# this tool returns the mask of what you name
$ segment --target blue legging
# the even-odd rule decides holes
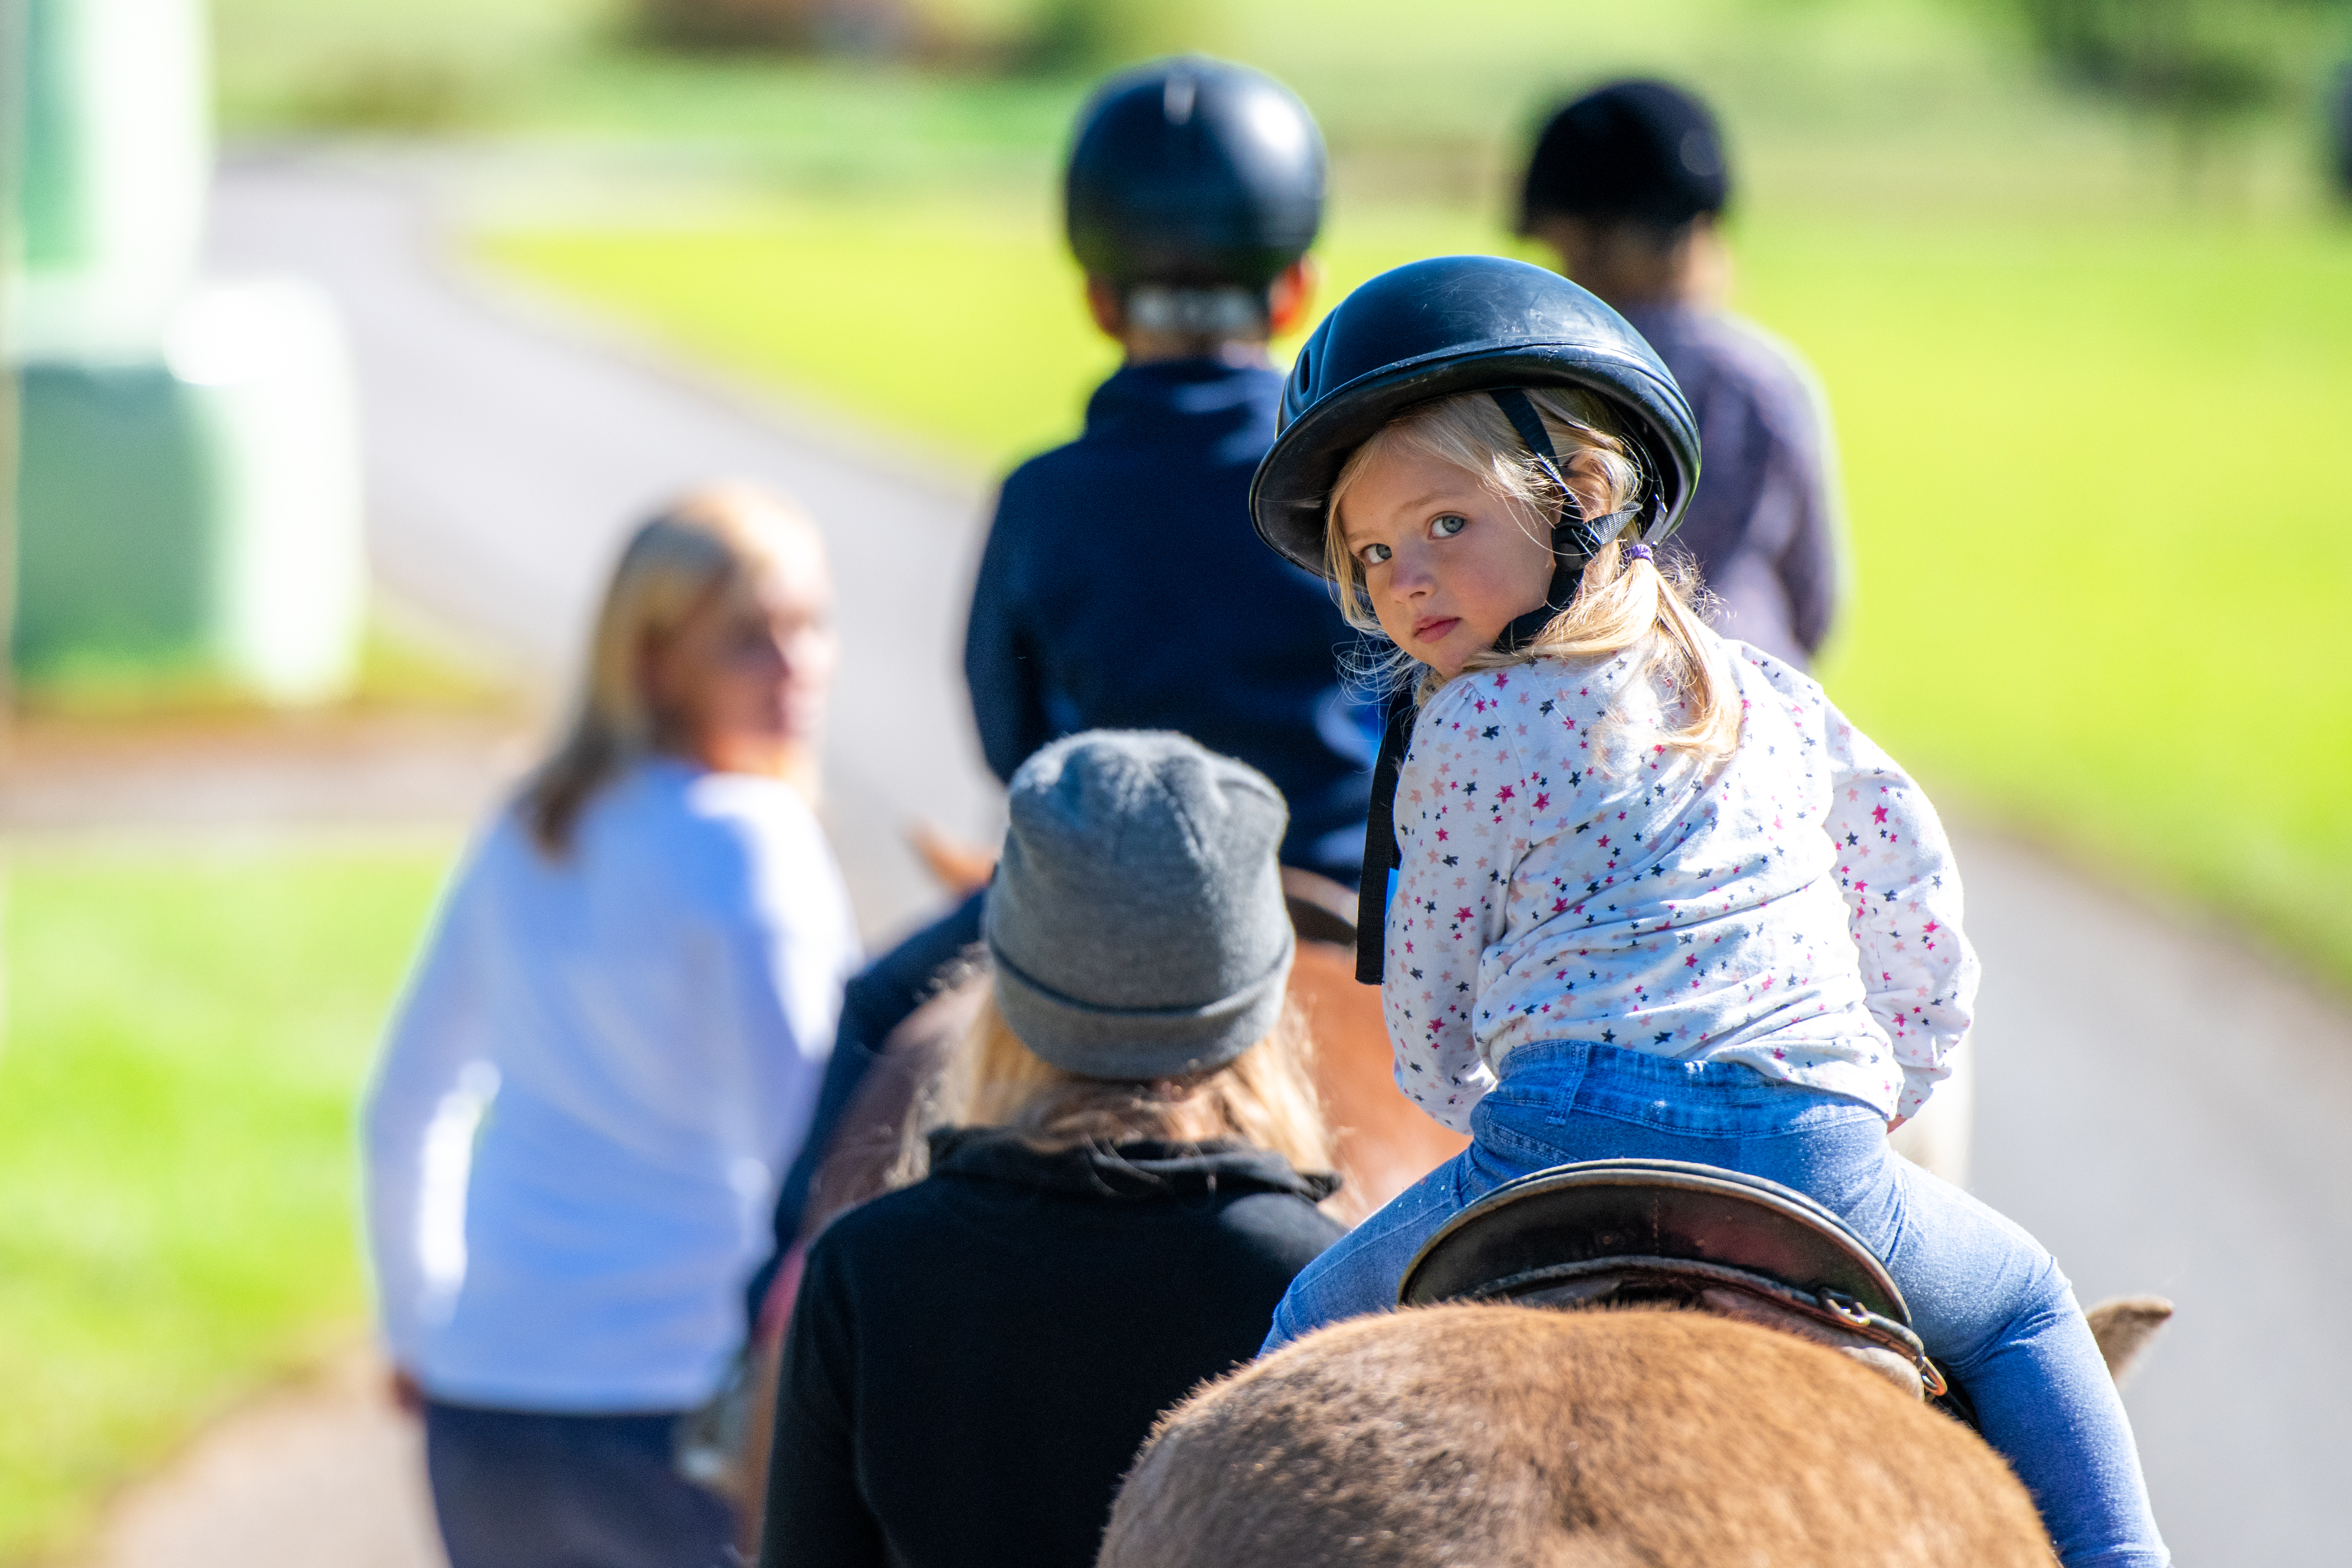
[[[1381,1209],[1300,1274],[1277,1309],[1268,1349],[1337,1320],[1392,1306],[1403,1270],[1424,1240],[1452,1215],[1507,1181],[1561,1163],[1641,1157],[1693,1162],[1762,1176],[1804,1193],[1839,1215],[1887,1265],[1932,1355],[1960,1380],[1975,1402],[1984,1434],[2031,1489],[2066,1568],[2160,1568],[2170,1561],[2151,1514],[2129,1425],[2071,1288],[2053,1258],[2030,1236],[1984,1205],[1890,1152],[1879,1113],[1856,1100],[1773,1081],[1739,1064],[1688,1062],[1601,1046],[1550,1041],[1520,1047],[1506,1058],[1500,1083],[1473,1112],[1473,1146]]]

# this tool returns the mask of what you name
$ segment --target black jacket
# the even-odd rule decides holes
[[[978,573],[964,659],[978,731],[990,768],[1005,780],[1035,751],[1055,738],[1091,728],[1172,730],[1258,768],[1284,793],[1291,816],[1279,858],[1352,885],[1358,873],[1381,712],[1343,688],[1338,659],[1357,639],[1322,581],[1284,561],[1256,538],[1246,504],[1249,481],[1274,438],[1284,375],[1272,368],[1202,360],[1123,367],[1093,394],[1081,438],[1026,462],[1005,480]]]
[[[1292,1277],[1342,1233],[1312,1205],[1336,1185],[1329,1177],[1298,1175],[1276,1154],[1233,1143],[1179,1147],[1145,1142],[1041,1155],[999,1131],[965,1130],[935,1136],[931,1176],[843,1215],[813,1247],[788,1336],[777,1406],[762,1564],[921,1568],[1089,1568],[1118,1484],[1154,1419],[1196,1385],[1253,1358]]]

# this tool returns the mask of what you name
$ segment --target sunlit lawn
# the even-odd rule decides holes
[[[1841,419],[1861,578],[1854,610],[1829,674],[1832,689],[1903,756],[1979,807],[2222,905],[2341,979],[2352,981],[2352,236],[2339,228],[2233,232],[2220,226],[2074,232],[1767,232],[1748,251],[1751,300],[1770,322],[1807,346],[1828,380]]]
[[[354,1234],[353,1108],[383,1019],[448,857],[447,847],[227,849],[15,849],[6,862],[6,1041],[0,1054],[0,1563],[37,1555],[79,1539],[104,1494],[153,1465],[201,1419],[362,1325],[366,1317]]]
[[[2352,760],[2352,235],[2326,227],[2108,217],[2074,223],[1979,216],[1935,223],[1752,218],[1739,232],[1743,307],[1803,347],[1825,377],[1840,422],[1860,588],[1826,668],[1834,693],[1896,752],[1976,815],[2051,836],[2125,872],[2214,901],[2343,979],[2352,977],[2352,819],[2344,782]],[[887,205],[812,196],[702,227],[506,230],[484,242],[496,263],[639,324],[713,363],[838,405],[987,469],[1067,435],[1111,353],[1086,324],[1044,202],[988,205],[945,196]],[[1465,210],[1343,209],[1323,250],[1336,295],[1378,268],[1421,255],[1506,243]]]
[[[510,268],[640,323],[714,365],[824,400],[978,467],[990,468],[1071,435],[1092,386],[1116,364],[1117,350],[1088,323],[1080,298],[1081,281],[1042,202],[934,200],[796,202],[726,226],[494,230],[483,241],[488,255]],[[1318,254],[1329,271],[1328,300],[1386,267],[1444,248],[1491,248],[1497,237],[1465,216],[1413,208],[1340,229]]]

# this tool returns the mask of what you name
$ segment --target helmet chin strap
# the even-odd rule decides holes
[[[1521,388],[1491,389],[1489,394],[1509,419],[1530,456],[1558,485],[1562,500],[1553,528],[1554,571],[1544,604],[1513,620],[1493,645],[1507,655],[1529,646],[1574,599],[1590,552],[1578,543],[1580,533],[1595,548],[1616,535],[1640,510],[1632,507],[1589,521],[1582,518],[1559,467],[1557,453],[1530,399]],[[1409,685],[1393,691],[1375,768],[1360,882],[1356,977],[1360,984],[1380,984],[1384,972],[1386,914],[1400,866],[1392,817],[1398,775],[1412,734],[1417,706]]]
[[[1528,453],[1558,488],[1562,500],[1553,525],[1551,544],[1556,565],[1543,604],[1514,619],[1496,640],[1495,647],[1508,654],[1528,646],[1572,603],[1589,556],[1634,516],[1638,509],[1629,508],[1585,521],[1573,491],[1567,486],[1555,447],[1530,398],[1518,387],[1489,389],[1489,395],[1513,426]]]

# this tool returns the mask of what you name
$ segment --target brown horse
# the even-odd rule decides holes
[[[2031,1499],[1996,1455],[1970,1433],[1853,1362],[1790,1335],[1698,1312],[1640,1310],[1569,1313],[1512,1306],[1457,1304],[1356,1319],[1325,1329],[1200,1391],[1160,1423],[1118,1498],[1097,1568],[1449,1568],[1460,1564],[1615,1568],[1669,1563],[1840,1564],[1844,1568],[2048,1568],[2053,1557]]]
[[[1336,1136],[1336,1164],[1345,1184],[1327,1207],[1345,1224],[1357,1224],[1468,1144],[1468,1138],[1446,1129],[1408,1100],[1395,1084],[1393,1059],[1378,987],[1360,984],[1355,978],[1355,895],[1326,879],[1286,868],[1282,878],[1299,939],[1289,985],[1290,998],[1303,1012],[1315,1044],[1317,1083]]]

